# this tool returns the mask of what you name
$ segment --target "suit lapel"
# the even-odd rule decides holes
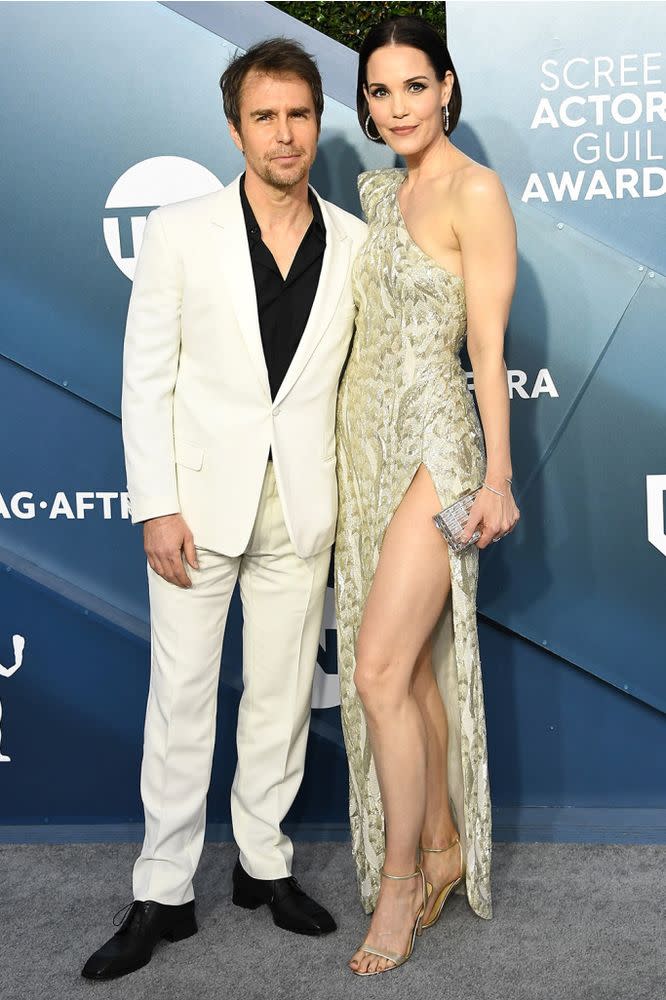
[[[274,401],[277,405],[290,391],[325,332],[333,317],[343,290],[348,269],[351,249],[351,240],[335,223],[328,210],[325,202],[314,192],[319,202],[326,231],[326,244],[318,286],[308,320],[289,368],[277,393]]]
[[[236,317],[254,367],[262,387],[270,399],[270,387],[261,337],[252,267],[239,189],[239,177],[221,191],[214,210],[212,221],[219,233],[219,250],[222,270],[230,302]],[[274,404],[279,403],[292,388],[331,321],[342,293],[349,265],[351,239],[336,224],[329,212],[326,203],[314,192],[319,202],[326,231],[326,244],[318,287],[304,332],[289,368],[275,398]]]
[[[220,193],[212,220],[219,233],[219,250],[222,270],[230,301],[254,367],[262,387],[270,399],[270,389],[260,330],[253,273],[244,218],[239,191],[239,178],[237,178]]]

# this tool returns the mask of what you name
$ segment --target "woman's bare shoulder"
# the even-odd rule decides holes
[[[485,204],[489,201],[506,200],[506,193],[499,175],[491,168],[472,159],[457,149],[457,156],[452,170],[449,176],[451,193],[455,195],[463,204],[471,200],[482,200]]]
[[[515,226],[509,201],[500,177],[493,169],[475,161],[456,149],[448,170],[437,179],[433,202],[433,218],[440,224],[449,223],[459,243],[463,233],[471,231],[484,231],[489,225],[500,231],[505,231],[510,235]]]

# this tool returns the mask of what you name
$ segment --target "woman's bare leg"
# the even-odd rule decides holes
[[[425,847],[441,848],[450,845],[458,832],[450,809],[447,765],[448,721],[445,707],[432,668],[432,645],[430,637],[426,642],[418,658],[413,678],[413,694],[421,712],[426,732],[426,804],[420,843]],[[422,866],[428,880],[433,885],[434,890],[426,910],[426,920],[440,888],[458,878],[460,874],[460,853],[457,847],[442,854],[423,854]]]
[[[441,613],[451,587],[447,547],[431,518],[441,507],[428,471],[421,465],[386,531],[378,564],[363,615],[357,644],[355,683],[365,711],[386,820],[386,871],[397,876],[415,871],[418,845],[426,814],[426,726],[412,686],[416,662]],[[398,954],[404,953],[421,900],[421,881],[416,878],[403,881],[382,879],[379,898],[366,939],[369,945]],[[349,965],[356,971],[379,971],[391,963],[358,949]]]

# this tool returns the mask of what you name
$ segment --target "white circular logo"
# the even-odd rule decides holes
[[[154,208],[211,193],[224,187],[219,180],[206,168],[192,160],[175,156],[161,156],[147,159],[132,166],[119,177],[108,195],[103,222],[103,231],[107,248],[114,262],[123,273],[132,280],[148,214]]]

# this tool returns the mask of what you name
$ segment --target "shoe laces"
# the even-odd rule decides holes
[[[113,925],[116,927],[120,927],[123,923],[130,910],[134,903],[134,899],[127,904],[119,909],[116,913],[113,918]]]
[[[298,894],[302,895],[306,895],[300,884],[293,875],[288,877],[287,884],[296,890]]]

